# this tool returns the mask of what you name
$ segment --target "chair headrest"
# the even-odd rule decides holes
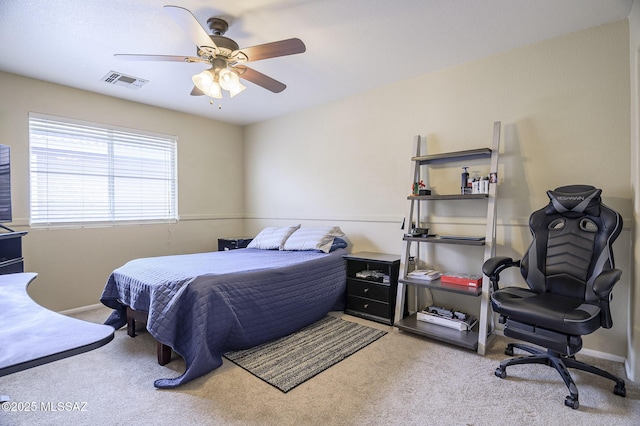
[[[602,190],[589,185],[571,185],[557,188],[552,191],[550,190],[546,192],[550,199],[550,203],[546,210],[546,214],[554,214],[558,213],[563,215],[568,214],[569,216],[587,214],[593,216],[600,216],[601,195]]]

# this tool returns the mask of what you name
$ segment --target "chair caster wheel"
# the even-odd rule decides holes
[[[579,402],[577,398],[578,397],[567,396],[564,401],[565,405],[575,410],[579,408]]]
[[[616,384],[614,388],[614,394],[622,397],[626,397],[626,389],[625,384],[624,382],[620,384]]]
[[[498,367],[495,371],[495,375],[500,378],[502,379],[506,378],[507,374],[505,369],[501,367]]]
[[[512,346],[510,345],[508,345],[504,351],[505,355],[509,356],[513,356],[514,355],[514,351]]]

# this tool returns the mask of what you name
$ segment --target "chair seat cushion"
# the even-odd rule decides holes
[[[491,300],[494,311],[508,318],[534,326],[541,327],[570,335],[583,335],[591,333],[600,327],[600,307],[587,303],[582,300],[549,293],[537,293],[529,289],[517,287],[507,287],[492,293]]]

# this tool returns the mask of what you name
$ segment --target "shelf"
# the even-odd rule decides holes
[[[24,270],[24,261],[22,253],[22,237],[26,235],[27,231],[22,231],[20,232],[14,232],[0,233],[0,275],[5,274],[11,274],[21,272]]]
[[[482,292],[481,286],[475,287],[448,283],[444,283],[439,279],[431,281],[406,278],[400,278],[398,282],[409,285],[433,289],[472,296],[480,296]]]
[[[390,282],[383,282],[371,280],[363,279],[365,278],[360,278],[353,276],[347,275],[347,279],[363,284],[372,284],[380,286],[388,287],[392,286]]]
[[[476,352],[478,348],[478,333],[474,331],[477,326],[472,331],[460,331],[446,327],[422,321],[418,321],[415,313],[396,322],[394,326],[402,330],[417,334],[465,348]]]
[[[459,200],[482,199],[488,199],[488,194],[453,194],[439,195],[410,195],[406,198],[409,200]]]
[[[365,262],[382,262],[395,263],[400,261],[400,255],[382,253],[368,252],[359,252],[343,255],[343,258],[346,259],[357,260]]]
[[[488,148],[477,149],[460,151],[437,154],[427,155],[412,157],[412,161],[418,162],[420,164],[428,164],[441,163],[455,161],[462,161],[467,160],[487,158],[491,157],[492,150]]]
[[[393,318],[379,316],[356,310],[350,309],[345,309],[345,313],[350,315],[355,316],[369,320],[389,325],[393,325]]]
[[[414,138],[414,154],[412,158],[413,178],[412,183],[422,182],[428,189],[438,181],[431,182],[430,178],[442,177],[441,168],[448,173],[460,165],[466,166],[470,163],[489,167],[490,182],[487,193],[474,194],[449,193],[425,195],[407,195],[408,213],[405,217],[405,222],[417,228],[428,229],[423,233],[407,233],[403,235],[403,249],[397,292],[394,325],[400,329],[476,351],[480,355],[486,355],[488,341],[491,336],[492,312],[490,301],[490,288],[485,276],[481,286],[470,286],[444,282],[440,279],[429,281],[409,277],[409,271],[416,268],[456,269],[456,265],[474,275],[481,275],[482,263],[496,254],[496,219],[501,122],[497,121],[493,123],[493,137],[491,147],[441,153],[427,155],[426,139],[418,135]],[[428,295],[435,304],[440,300],[450,308],[455,309],[457,304],[474,305],[479,309],[469,308],[474,312],[479,311],[477,326],[473,330],[464,332],[417,320],[416,314],[405,316],[420,309],[419,302],[423,294]],[[443,234],[429,227],[439,214],[433,206],[440,203],[441,199],[448,208],[447,217],[460,218],[450,223],[452,234]],[[479,235],[472,230],[470,235],[465,235],[468,223],[461,223],[481,218],[482,211],[486,208],[486,221],[482,219],[484,231]],[[482,247],[482,253],[476,249],[464,249],[460,246]],[[409,287],[413,287],[413,297],[407,298]],[[407,309],[403,311],[398,308],[407,305]],[[437,246],[443,243],[450,246]],[[474,200],[467,203],[459,201]],[[459,203],[454,206],[450,201]]]
[[[0,258],[0,268],[7,266],[8,266],[19,263],[24,261],[24,257],[18,257],[16,258],[10,258],[12,259],[4,258]]]
[[[473,239],[462,237],[458,238],[450,237],[445,238],[439,237],[412,237],[404,236],[402,240],[406,241],[423,242],[443,244],[472,245],[470,246],[485,246],[485,239]]]
[[[25,236],[28,232],[26,231],[19,231],[17,232],[8,232],[0,233],[0,239],[9,239],[21,237]]]

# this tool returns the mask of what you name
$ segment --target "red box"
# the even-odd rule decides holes
[[[446,273],[441,276],[441,282],[446,283],[469,286],[472,287],[477,287],[481,286],[482,282],[482,277],[477,275],[463,274],[450,273]]]

